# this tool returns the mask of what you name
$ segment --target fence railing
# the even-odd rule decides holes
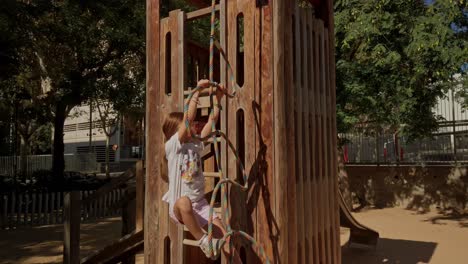
[[[64,154],[65,162],[65,171],[91,172],[95,172],[99,170],[99,163],[96,162],[96,153],[85,153],[83,154]],[[26,167],[26,176],[30,177],[35,171],[42,170],[50,170],[52,167],[52,163],[53,159],[52,155],[33,155],[31,156],[27,156],[25,161]],[[0,156],[0,175],[8,175],[10,176],[21,173],[21,165],[22,165],[20,156]]]
[[[64,219],[63,202],[64,196],[64,192],[48,192],[33,191],[29,192],[12,192],[0,194],[0,229],[11,229],[29,226],[35,226],[55,224],[62,224]],[[81,219],[82,221],[120,215],[120,209],[117,205],[124,195],[125,189],[115,189],[81,209]],[[96,191],[81,191],[80,194],[82,200],[91,195]]]
[[[468,131],[458,131],[455,133],[441,133],[435,134],[431,137],[409,142],[407,138],[403,136],[398,136],[391,134],[372,135],[372,136],[359,133],[340,134],[339,137],[346,142],[342,147],[343,153],[343,159],[345,163],[441,163],[452,163],[456,162],[463,163],[468,163]]]

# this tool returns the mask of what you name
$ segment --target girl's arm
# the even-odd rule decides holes
[[[220,106],[221,100],[224,95],[223,91],[224,87],[220,85],[216,92],[216,96],[213,98],[214,110],[214,114],[213,116],[209,115],[208,121],[203,128],[200,136],[203,138],[207,136],[211,133],[212,129],[212,124],[217,122],[219,118],[220,110]]]
[[[190,100],[190,102],[186,101],[185,104],[188,104],[189,107],[187,112],[184,112],[184,116],[178,130],[179,140],[181,142],[186,142],[191,139],[191,134],[190,129],[186,127],[186,120],[188,120],[190,124],[191,123],[192,123],[196,116],[197,111],[197,107],[199,96],[200,90],[194,92]],[[206,88],[210,86],[210,84],[209,80],[200,80],[197,85],[197,86],[201,87]]]

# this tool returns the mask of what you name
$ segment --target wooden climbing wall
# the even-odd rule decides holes
[[[290,261],[300,263],[341,263],[341,257],[339,235],[339,222],[336,155],[336,126],[333,39],[329,32],[333,32],[332,21],[325,21],[317,18],[316,9],[311,7],[301,8],[293,1],[285,6],[286,13],[285,24],[290,26],[286,29],[285,64],[293,66],[286,69],[285,87],[291,87],[293,91],[286,96],[293,96],[294,100],[287,100],[288,113],[294,116],[294,123],[288,122],[288,127],[294,127],[288,134],[288,139],[294,138],[293,143],[289,142],[289,148],[292,144],[294,151],[289,150],[290,164],[294,165],[295,179],[295,191],[290,184],[289,191],[295,193],[295,199],[288,200],[290,211],[290,217],[288,226],[296,225],[296,235],[291,239],[298,242],[289,245]],[[319,17],[332,17],[327,14]],[[325,4],[332,4],[327,1]]]
[[[330,1],[322,1],[320,8],[300,8],[295,1],[261,1],[241,0],[231,1],[221,0],[217,6],[221,30],[219,39],[227,54],[228,60],[240,87],[234,99],[224,100],[220,126],[237,149],[249,177],[249,192],[242,192],[234,187],[228,189],[232,213],[231,225],[233,229],[245,231],[257,240],[273,263],[341,263],[337,185],[336,144],[335,83],[333,25]],[[172,111],[182,111],[183,99],[187,94],[187,67],[188,61],[202,61],[201,52],[189,54],[184,33],[187,21],[208,14],[207,9],[186,13],[179,10],[170,12],[169,17],[161,19],[156,14],[156,0],[148,0],[148,72],[147,109],[148,119],[146,212],[145,221],[145,263],[209,263],[196,247],[182,244],[190,238],[181,228],[172,223],[168,215],[168,206],[160,199],[167,189],[167,184],[159,177],[166,172],[164,160],[164,143],[161,126],[165,116]],[[242,176],[238,169],[233,153],[228,149],[225,142],[220,142],[222,170],[228,177],[242,182]],[[206,156],[204,163],[207,179],[206,193],[213,188],[220,174],[212,154]],[[242,259],[247,263],[262,263],[258,253],[245,243],[238,241]],[[231,88],[226,61],[219,58],[220,81]],[[200,108],[205,108],[205,115],[209,100],[202,98]],[[205,70],[197,64],[197,77]]]

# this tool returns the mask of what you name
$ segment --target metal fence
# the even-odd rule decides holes
[[[339,134],[340,138],[346,142],[343,146],[343,160],[347,163],[452,163],[457,162],[464,163],[468,163],[468,131],[464,133],[436,134],[430,137],[412,142],[408,142],[407,138],[403,136],[396,136],[391,134],[387,134],[375,136],[369,136],[362,134],[355,133],[347,134]]]
[[[433,114],[440,119],[438,131],[429,137],[411,142],[404,136],[391,134],[369,135],[359,132],[355,132],[344,134],[339,134],[340,139],[344,140],[346,143],[343,147],[343,158],[345,162],[352,163],[452,163],[457,162],[464,163],[468,163],[468,112],[459,101],[456,95],[456,90],[461,87],[456,87],[447,91],[443,97],[439,98],[437,103],[433,110]]]
[[[83,154],[65,154],[65,171],[92,172],[97,172],[99,169],[99,164],[96,160],[96,153],[85,153]],[[30,177],[35,171],[42,170],[50,170],[52,167],[52,162],[53,160],[52,155],[35,155],[31,156],[26,156],[26,176]],[[5,175],[10,176],[21,173],[21,156],[0,156],[0,175]]]
[[[37,226],[55,224],[62,224],[64,220],[63,202],[64,192],[29,191],[27,192],[16,192],[0,193],[0,229],[13,229],[30,226]],[[81,215],[82,221],[120,215],[120,207],[118,205],[124,195],[125,189],[115,189],[110,192],[99,199],[86,206],[81,209]],[[83,199],[95,192],[93,189],[89,191],[81,191],[79,196]]]

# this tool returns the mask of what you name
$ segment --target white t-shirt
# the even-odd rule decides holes
[[[182,196],[186,196],[193,202],[197,202],[204,198],[204,189],[205,185],[204,176],[202,171],[201,158],[200,154],[203,149],[203,143],[195,140],[181,144],[178,133],[175,133],[165,144],[166,158],[168,162],[168,168],[169,190],[163,197],[163,201],[168,202],[172,213],[174,203]]]

